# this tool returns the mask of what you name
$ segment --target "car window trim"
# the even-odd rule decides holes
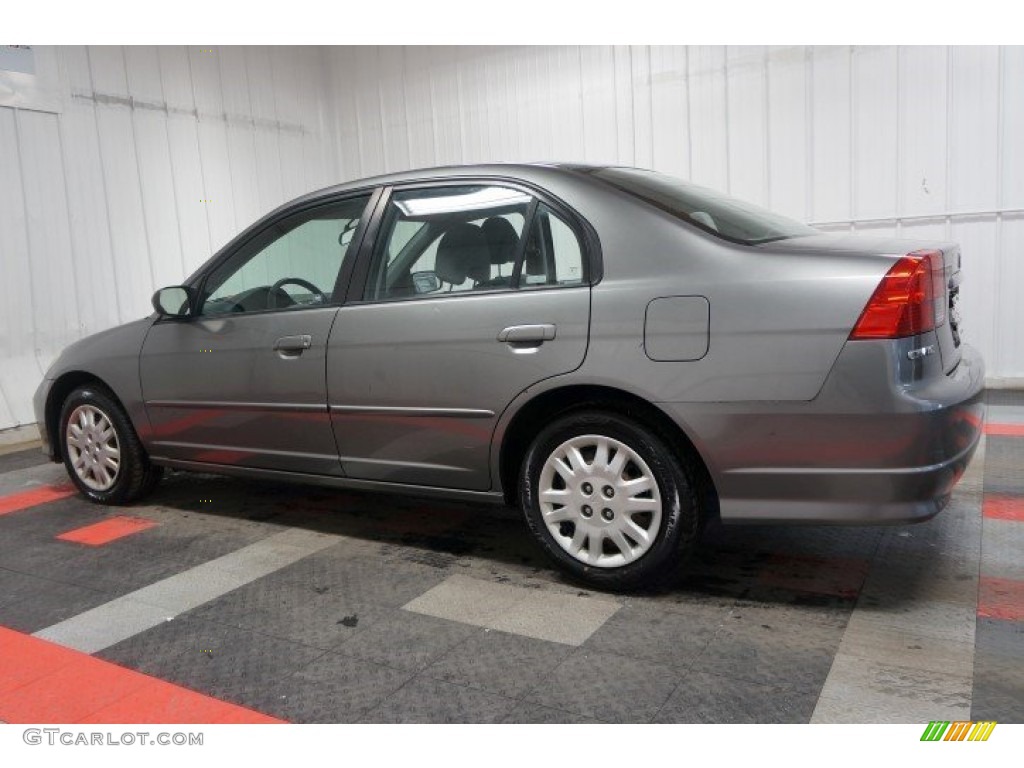
[[[300,312],[305,310],[342,306],[345,298],[338,293],[339,284],[350,277],[363,247],[369,222],[367,212],[375,212],[383,188],[378,186],[351,190],[302,202],[268,217],[242,233],[241,238],[229,244],[194,277],[184,285],[196,291],[196,314],[175,320],[194,320],[232,315],[235,319],[246,316],[285,312]],[[207,281],[214,272],[269,229],[284,220],[305,212],[333,205],[361,197],[367,197],[360,222],[349,246],[356,248],[351,257],[344,259],[334,284],[330,301],[322,304],[313,304],[299,308],[282,307],[221,315],[205,315],[200,312],[201,306],[205,301],[203,295]]]

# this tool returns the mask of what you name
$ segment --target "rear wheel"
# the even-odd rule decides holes
[[[531,444],[523,463],[520,480],[520,496],[527,523],[542,546],[564,571],[587,583],[609,589],[627,589],[661,580],[683,559],[696,542],[699,526],[699,513],[692,486],[679,460],[657,434],[621,415],[593,411],[569,414],[544,429]]]
[[[61,412],[59,436],[64,463],[70,477],[79,490],[91,501],[104,504],[122,504],[134,501],[150,491],[162,475],[162,468],[151,465],[126,413],[113,395],[97,385],[86,385],[73,390],[65,400]]]

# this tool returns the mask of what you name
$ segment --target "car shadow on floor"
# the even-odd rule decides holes
[[[576,588],[591,593],[596,590],[571,581],[550,564],[531,537],[518,510],[507,507],[425,499],[399,495],[342,490],[171,471],[146,503],[187,513],[312,530],[358,540],[381,557],[536,588]],[[725,526],[712,522],[705,530],[699,548],[671,579],[656,587],[633,593],[633,597],[672,602],[738,601],[799,606],[828,613],[852,610],[875,552],[887,529],[876,527],[831,527]]]

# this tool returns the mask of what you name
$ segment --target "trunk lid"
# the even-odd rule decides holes
[[[758,246],[764,250],[775,250],[822,255],[833,254],[860,254],[888,259],[894,262],[901,257],[919,250],[934,250],[942,253],[945,267],[945,296],[935,298],[942,303],[945,309],[943,321],[936,326],[935,331],[943,372],[949,373],[956,368],[961,358],[960,271],[961,257],[959,244],[949,242],[918,240],[852,233],[823,233],[814,235],[791,238]]]

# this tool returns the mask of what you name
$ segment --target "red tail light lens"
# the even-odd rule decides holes
[[[915,251],[903,257],[892,266],[877,287],[851,333],[850,339],[890,339],[916,335],[932,330],[945,321],[945,271],[942,251]]]

